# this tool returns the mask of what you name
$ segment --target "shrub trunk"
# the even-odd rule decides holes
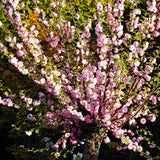
[[[103,134],[97,133],[93,133],[89,136],[88,137],[88,138],[86,142],[85,143],[84,156],[83,160],[98,160],[99,152],[102,141],[103,136],[101,135]]]

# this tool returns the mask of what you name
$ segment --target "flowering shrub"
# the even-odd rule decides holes
[[[85,144],[84,159],[97,159],[102,139],[106,143],[110,143],[110,133],[120,140],[122,145],[130,150],[137,151],[149,158],[149,154],[143,148],[141,144],[144,140],[142,134],[149,134],[145,129],[143,133],[138,132],[138,127],[145,124],[149,121],[154,122],[158,114],[158,110],[154,108],[159,105],[160,97],[159,46],[155,39],[159,37],[160,21],[159,11],[160,7],[159,1],[154,0],[146,2],[146,5],[133,0],[128,1],[122,0],[113,1],[112,3],[103,1],[95,2],[89,1],[86,6],[80,7],[73,1],[66,2],[58,0],[53,2],[47,1],[24,2],[19,0],[3,0],[2,6],[5,13],[8,17],[10,24],[14,29],[13,31],[6,27],[2,19],[0,25],[4,34],[0,44],[1,55],[8,58],[8,62],[10,63],[21,73],[28,76],[32,81],[41,87],[43,91],[29,96],[22,91],[17,95],[6,95],[6,97],[1,97],[0,102],[3,105],[12,106],[21,110],[21,104],[26,107],[28,113],[27,120],[36,122],[44,127],[61,130],[62,136],[52,145],[52,149],[56,151],[55,156],[59,156],[58,148],[66,149],[68,142],[74,145]],[[25,130],[25,133],[31,137],[33,130]],[[18,104],[15,97],[19,97]],[[116,150],[120,150],[120,145]]]

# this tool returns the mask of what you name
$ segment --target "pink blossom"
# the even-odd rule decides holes
[[[49,100],[46,102],[50,105],[51,105],[55,102],[53,100]]]
[[[1,100],[1,104],[9,106],[13,106],[12,100],[9,98],[5,98]]]
[[[133,144],[131,142],[128,146],[128,149],[131,150],[133,149]]]
[[[122,150],[122,146],[117,146],[116,148],[118,151]]]
[[[137,120],[133,119],[129,121],[129,124],[132,125],[136,125],[136,121]]]
[[[141,94],[137,95],[135,99],[136,101],[141,99],[142,96],[140,95]]]
[[[107,67],[107,63],[108,65],[107,61],[101,61],[99,62],[98,63],[98,68],[101,69],[103,68],[104,69],[108,68]]]
[[[147,80],[145,81],[150,81],[151,80],[151,76],[147,75],[146,75],[143,77]]]
[[[18,59],[14,57],[11,57],[9,60],[10,63],[14,65],[16,65],[18,61]]]
[[[103,6],[99,1],[97,4],[97,9],[98,11],[102,11],[103,10]]]
[[[144,78],[141,78],[139,84],[138,82],[137,88],[140,88],[144,83],[145,85],[145,81]]]
[[[136,9],[132,11],[134,12],[133,13],[132,16],[135,17],[136,15],[140,15],[141,14],[141,10],[137,9]]]
[[[35,106],[42,104],[41,103],[40,99],[39,101],[34,101],[33,104]]]
[[[31,136],[32,134],[32,132],[30,131],[25,131],[25,133],[27,136]]]
[[[123,113],[127,113],[128,112],[128,108],[127,107],[123,107],[122,110]]]
[[[148,135],[148,134],[147,130],[145,133],[144,131],[144,135]]]
[[[55,95],[59,95],[60,94],[61,86],[58,84],[56,84],[54,88],[54,93]]]
[[[16,105],[15,103],[14,108],[19,109],[20,107],[17,103]]]
[[[151,101],[152,99],[152,104],[156,104],[157,102],[157,98],[155,96],[151,96],[150,99]]]
[[[113,72],[109,72],[109,75],[111,78],[114,77],[115,74]]]
[[[44,82],[46,82],[44,78],[42,78],[41,77],[40,82],[42,85],[46,83]]]
[[[153,148],[157,147],[156,146],[156,144],[152,144],[148,147]]]
[[[130,45],[130,49],[132,52],[136,50],[134,49],[136,49],[134,45]]]
[[[41,92],[37,93],[39,94],[39,98],[41,98],[45,97],[45,94]]]
[[[160,36],[159,35],[159,32],[157,31],[153,31],[153,35],[156,37]]]
[[[69,138],[70,137],[70,133],[65,133],[65,138]]]
[[[135,134],[130,130],[128,130],[127,133],[128,133],[132,136]]]
[[[119,49],[118,51],[118,48],[115,48],[114,51],[114,53],[118,53]]]
[[[138,142],[142,141],[144,138],[143,137],[139,137],[137,138]]]
[[[139,60],[138,62],[137,60],[134,64],[135,66],[139,66],[140,64]]]
[[[60,61],[59,57],[55,54],[53,56],[55,60],[55,62],[60,62]]]
[[[73,145],[77,144],[77,140],[73,139],[75,137],[73,137],[69,139],[70,141]]]
[[[153,71],[153,67],[152,67],[148,65],[146,65],[145,72],[148,73]]]
[[[39,15],[40,14],[40,10],[37,6],[35,9],[36,14]]]
[[[28,114],[27,117],[28,120],[33,120],[33,115],[32,114]]]
[[[84,65],[88,64],[87,60],[85,59],[83,59],[82,62]]]
[[[77,13],[75,16],[75,19],[79,19],[80,17],[79,13],[78,15]]]
[[[45,37],[45,41],[48,42],[52,41],[51,40],[51,38],[49,37]]]
[[[156,1],[154,0],[152,0],[152,2],[147,1],[148,8],[146,9],[148,10],[155,13],[157,12],[156,3]]]
[[[93,16],[93,17],[96,21],[97,19],[97,17],[95,13]]]
[[[2,50],[6,50],[5,46],[1,43],[0,44],[0,49]]]
[[[60,147],[59,146],[58,144],[54,144],[53,146],[52,144],[52,149],[56,149]]]
[[[104,115],[104,119],[102,120],[104,123],[109,122],[109,121],[111,117],[112,116],[108,113],[106,114],[105,115],[101,109],[101,113]]]
[[[49,140],[52,138],[44,137],[43,141],[44,139],[44,143],[45,142],[51,141]]]
[[[152,122],[154,122],[156,120],[156,116],[153,114],[149,114],[148,118],[146,118]]]
[[[101,32],[103,32],[103,27],[102,27],[100,22],[98,23],[97,24],[95,28],[96,33]]]
[[[106,107],[103,106],[101,110],[101,112],[104,116],[105,115],[108,113]]]
[[[107,136],[104,140],[104,141],[106,144],[110,142],[109,136],[108,138]]]
[[[94,66],[89,66],[91,65],[87,66],[87,69],[91,72],[96,72],[97,68]]]
[[[115,109],[116,108],[120,108],[121,107],[121,103],[119,102],[118,102],[114,104]]]
[[[105,53],[105,51],[106,53],[108,48],[105,46],[104,45],[101,49],[101,52]]]
[[[145,154],[150,155],[150,152],[148,151],[145,152],[147,153]]]
[[[56,3],[52,2],[54,3],[50,3],[50,7],[53,8],[57,7],[56,6]]]
[[[50,43],[51,47],[55,47],[59,44],[58,43],[57,41],[53,41]]]
[[[147,115],[147,114],[149,110],[148,111],[147,109],[143,111],[142,114],[143,116]]]
[[[125,83],[129,83],[129,82],[131,78],[132,77],[124,77],[123,80]]]
[[[146,123],[146,119],[145,118],[141,118],[140,121],[141,124],[145,124]]]
[[[6,3],[6,0],[2,0],[3,3]]]
[[[66,140],[62,140],[62,147],[63,149],[67,147],[66,146],[67,141]]]
[[[124,145],[123,150],[125,150],[129,147],[125,146]]]
[[[135,68],[134,67],[133,73],[137,76],[141,75],[141,72],[139,71]]]
[[[58,15],[58,14],[54,12],[51,14],[55,17],[59,16]]]
[[[32,98],[26,98],[25,96],[24,101],[28,104],[32,104],[33,100]]]
[[[72,78],[73,76],[72,72],[71,74],[70,72],[68,75],[69,78]]]

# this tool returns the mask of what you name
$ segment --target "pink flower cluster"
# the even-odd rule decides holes
[[[57,98],[56,104],[52,99],[47,99],[45,94],[41,92],[38,93],[38,100],[24,95],[20,95],[21,99],[26,105],[28,110],[27,119],[32,121],[36,119],[31,112],[36,105],[46,105],[51,107],[41,118],[46,127],[50,127],[54,129],[61,125],[66,132],[51,148],[56,149],[61,145],[64,150],[69,140],[72,144],[83,143],[86,139],[79,140],[80,135],[88,133],[83,133],[82,123],[86,125],[91,124],[93,127],[102,128],[106,131],[104,142],[109,143],[110,139],[106,133],[110,130],[116,138],[121,139],[121,143],[128,147],[117,146],[117,150],[126,149],[137,151],[141,151],[144,149],[139,145],[143,138],[135,136],[133,132],[129,129],[124,129],[124,125],[134,126],[140,124],[146,124],[148,119],[153,123],[156,119],[156,115],[149,112],[149,105],[151,101],[153,106],[158,103],[156,93],[158,87],[154,82],[154,78],[151,73],[156,69],[156,57],[149,57],[151,49],[155,44],[154,38],[159,36],[160,22],[158,4],[155,0],[151,2],[147,1],[148,8],[147,9],[146,17],[141,18],[141,10],[135,8],[136,2],[130,0],[130,4],[134,8],[131,12],[128,23],[124,23],[122,16],[124,16],[124,0],[119,0],[111,5],[109,2],[106,6],[98,2],[96,8],[96,13],[92,15],[93,19],[89,18],[85,20],[84,25],[80,24],[80,17],[78,13],[74,13],[73,22],[69,21],[64,15],[58,19],[61,15],[58,11],[62,6],[65,11],[65,3],[52,2],[49,6],[53,11],[51,19],[47,20],[44,10],[38,7],[38,3],[36,2],[35,12],[37,15],[39,23],[48,31],[45,36],[44,41],[39,38],[40,34],[36,26],[28,23],[21,14],[26,12],[24,5],[20,10],[19,0],[9,1],[10,6],[3,5],[4,9],[8,16],[9,21],[14,25],[22,41],[20,43],[13,34],[6,33],[5,41],[15,53],[11,53],[0,41],[0,50],[4,55],[8,57],[9,62],[19,70],[22,74],[27,75],[36,83],[45,89],[48,94]],[[8,97],[0,100],[0,103],[4,105],[13,106],[12,99]],[[53,51],[53,57],[47,56],[45,48],[47,45],[47,51]],[[151,84],[155,84],[152,88],[146,88]],[[32,133],[26,130],[26,134],[30,136]],[[54,25],[55,30],[49,31]],[[54,34],[57,30],[59,32]]]

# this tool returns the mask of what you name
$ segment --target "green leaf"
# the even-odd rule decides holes
[[[36,129],[35,132],[37,135],[39,133],[39,129]]]

